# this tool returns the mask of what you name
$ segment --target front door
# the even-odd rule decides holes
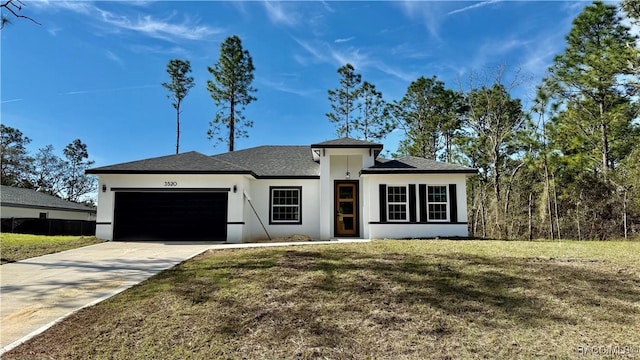
[[[357,236],[359,231],[358,214],[358,203],[357,199],[358,191],[357,182],[335,182],[335,236]]]

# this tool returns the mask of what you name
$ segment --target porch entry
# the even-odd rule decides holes
[[[358,204],[358,181],[336,181],[334,195],[335,193],[335,236],[359,236]]]

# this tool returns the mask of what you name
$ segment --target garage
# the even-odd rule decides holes
[[[226,241],[227,231],[228,192],[147,192],[115,192],[114,222],[114,240],[127,241],[143,240],[158,241]]]

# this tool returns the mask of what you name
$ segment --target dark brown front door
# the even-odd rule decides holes
[[[357,195],[358,193],[357,182],[336,182],[335,187],[335,236],[357,236],[359,228],[358,219],[358,206]]]

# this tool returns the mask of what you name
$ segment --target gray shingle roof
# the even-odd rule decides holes
[[[473,174],[478,173],[476,169],[454,164],[447,163],[411,156],[407,156],[399,159],[378,159],[375,165],[360,172],[364,174],[397,173],[464,173]]]
[[[57,197],[38,192],[32,189],[18,188],[3,185],[0,188],[0,197],[2,206],[27,207],[32,208],[53,209],[73,211],[91,212],[95,214],[96,210],[87,206],[64,200]]]
[[[319,175],[319,164],[313,160],[311,149],[307,146],[261,146],[212,156],[212,158],[225,161],[249,169],[258,177],[266,178],[271,177],[312,177],[317,178]]]
[[[86,171],[90,174],[115,173],[184,173],[188,174],[201,173],[211,174],[218,173],[251,174],[249,169],[193,151],[190,152],[142,160],[95,168]]]
[[[110,173],[133,174],[139,173],[156,174],[171,174],[175,173],[190,174],[250,174],[258,178],[319,178],[319,164],[313,158],[312,148],[374,148],[377,156],[383,145],[365,141],[347,138],[342,138],[308,146],[262,146],[209,156],[194,151],[180,154],[153,158],[91,169],[86,172],[92,174],[106,174]],[[476,169],[414,157],[405,157],[397,160],[378,159],[373,167],[361,170],[363,174],[395,173],[476,173]]]
[[[362,147],[367,148],[371,147],[378,148],[382,149],[383,145],[378,143],[369,142],[367,141],[349,138],[339,138],[341,139],[336,139],[323,142],[311,145],[311,148],[335,148],[358,147]]]

